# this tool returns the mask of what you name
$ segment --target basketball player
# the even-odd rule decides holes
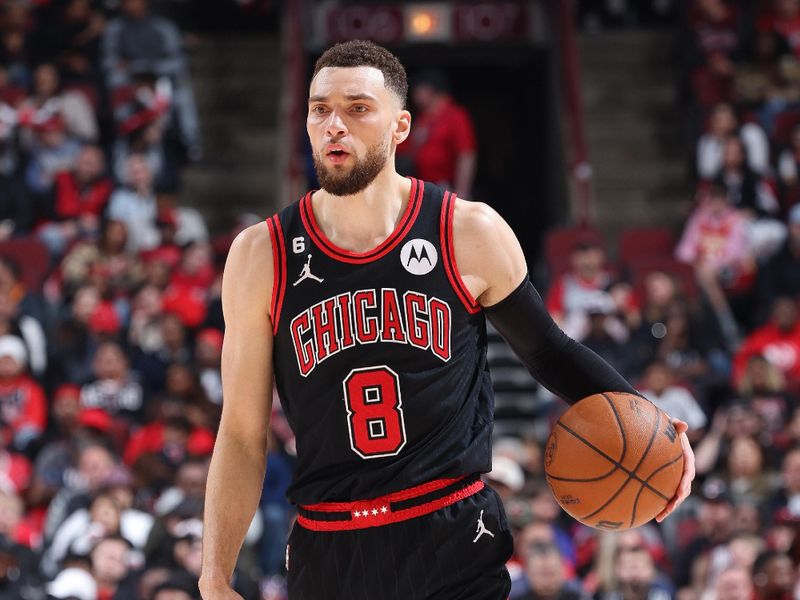
[[[266,221],[241,233],[233,243],[224,276],[223,296],[226,330],[223,351],[224,410],[208,478],[201,588],[205,599],[239,598],[229,585],[239,549],[258,502],[264,473],[273,375],[297,443],[297,470],[287,494],[299,512],[286,549],[290,600],[422,600],[505,600],[511,585],[504,564],[512,552],[512,540],[499,498],[479,477],[491,469],[492,389],[486,362],[485,316],[489,318],[539,381],[570,403],[599,391],[636,391],[600,358],[564,335],[554,324],[528,278],[524,255],[510,227],[489,206],[460,199],[435,185],[398,175],[394,167],[395,147],[408,137],[412,116],[404,109],[407,91],[406,74],[397,58],[370,42],[352,41],[332,47],[318,59],[310,87],[307,126],[321,187]],[[685,472],[678,491],[659,518],[666,516],[687,496],[694,473],[692,452],[685,437],[686,423],[675,422],[684,444]]]

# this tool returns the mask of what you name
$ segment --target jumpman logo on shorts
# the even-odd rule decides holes
[[[488,530],[484,524],[483,520],[483,516],[484,510],[481,510],[480,515],[477,521],[476,537],[474,538],[473,543],[476,543],[480,537],[486,534],[493,538],[495,537],[493,533]]]
[[[323,282],[324,278],[320,278],[312,274],[310,270],[310,262],[313,255],[309,254],[307,256],[307,261],[304,266],[301,272],[300,276],[296,282],[294,282],[293,286],[297,286],[299,283],[305,279],[310,279],[314,280],[318,282]]]

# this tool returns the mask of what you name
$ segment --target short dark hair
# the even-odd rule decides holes
[[[384,77],[385,86],[399,97],[405,108],[408,91],[408,83],[406,71],[397,57],[384,47],[367,40],[351,40],[334,45],[325,51],[316,62],[312,78],[322,69],[326,67],[354,67],[367,66],[376,68],[381,71]]]

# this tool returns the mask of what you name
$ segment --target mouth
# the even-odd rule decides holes
[[[328,160],[335,164],[339,164],[345,162],[350,155],[344,148],[338,145],[330,145],[326,150],[325,155]]]

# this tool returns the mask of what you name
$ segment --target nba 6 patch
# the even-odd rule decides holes
[[[438,260],[438,254],[434,245],[430,241],[418,238],[407,241],[404,245],[401,250],[400,256],[402,264],[406,271],[415,275],[424,275],[430,273],[436,265]]]

